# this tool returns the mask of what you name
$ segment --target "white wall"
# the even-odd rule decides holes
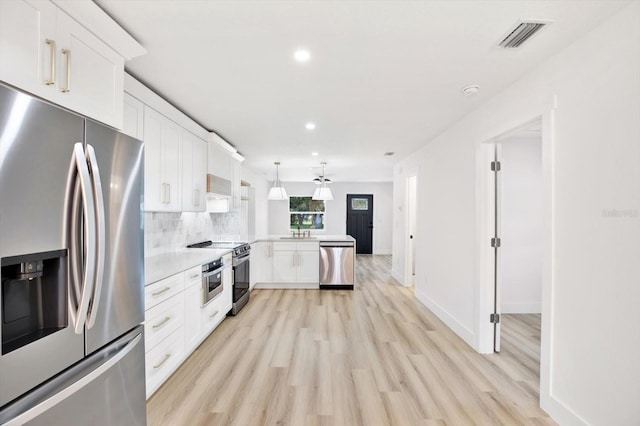
[[[267,198],[267,196],[270,184],[265,178],[249,169],[243,165],[241,169],[241,180],[249,183],[254,189],[255,211],[255,215],[253,219],[255,222],[255,238],[259,239],[265,237],[269,234],[269,208]]]
[[[392,240],[392,222],[393,184],[389,182],[363,183],[356,182],[336,182],[329,184],[335,200],[326,202],[325,223],[325,229],[323,233],[329,235],[346,234],[346,194],[373,194],[374,214],[373,245],[373,254],[391,254]],[[269,201],[269,233],[275,235],[290,233],[289,222],[289,206],[287,201]],[[311,182],[282,182],[289,196],[311,196],[316,186]]]
[[[481,218],[477,217],[478,170],[488,164],[476,162],[481,143],[542,115],[546,136],[543,154],[545,181],[550,197],[544,213],[546,218],[545,277],[543,292],[543,326],[541,392],[541,406],[563,425],[640,425],[640,185],[640,3],[633,2],[603,24],[539,66],[395,166],[395,185],[402,184],[402,175],[410,168],[419,167],[417,274],[415,295],[471,345],[480,348],[479,331],[488,319],[481,314],[478,261],[480,257],[478,235]],[[394,232],[403,233],[403,222],[395,216],[403,207],[399,204],[394,211]],[[394,238],[394,258],[401,249]]]
[[[501,309],[503,313],[540,313],[542,300],[543,230],[543,217],[542,140],[539,134],[538,137],[523,139],[511,138],[501,142],[501,185],[500,232],[501,242],[500,255],[501,259],[500,280]]]

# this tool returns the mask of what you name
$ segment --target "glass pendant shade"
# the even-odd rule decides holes
[[[321,186],[316,188],[311,199],[315,200],[319,200],[324,201],[333,200],[333,196],[331,190],[327,186],[328,179],[325,179],[325,172],[324,168],[326,164],[324,161],[322,164],[323,168],[323,172],[321,178]]]
[[[280,186],[281,187],[273,186],[269,191],[268,196],[268,200],[287,200],[288,196],[284,187]]]
[[[268,200],[280,201],[289,199],[285,189],[279,180],[279,167],[280,163],[275,161],[276,169],[276,179],[273,185],[270,189],[268,195]]]
[[[313,194],[312,199],[315,200],[321,200],[325,201],[329,200],[333,200],[333,196],[331,191],[330,188],[329,188],[325,186],[321,186],[323,187],[316,188]]]

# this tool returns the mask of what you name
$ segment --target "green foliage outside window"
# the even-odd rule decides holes
[[[291,196],[289,201],[290,205],[290,229],[294,230],[299,229],[309,230],[316,229],[324,229],[324,219],[325,205],[324,201],[314,200],[310,197],[295,197]]]

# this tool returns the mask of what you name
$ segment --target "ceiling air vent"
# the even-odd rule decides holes
[[[543,22],[522,21],[498,44],[499,47],[510,48],[518,48],[526,41],[547,24]]]

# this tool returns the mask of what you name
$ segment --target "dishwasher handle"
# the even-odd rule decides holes
[[[328,241],[324,242],[320,242],[320,247],[354,247],[354,243],[352,242],[343,242],[331,241]]]

